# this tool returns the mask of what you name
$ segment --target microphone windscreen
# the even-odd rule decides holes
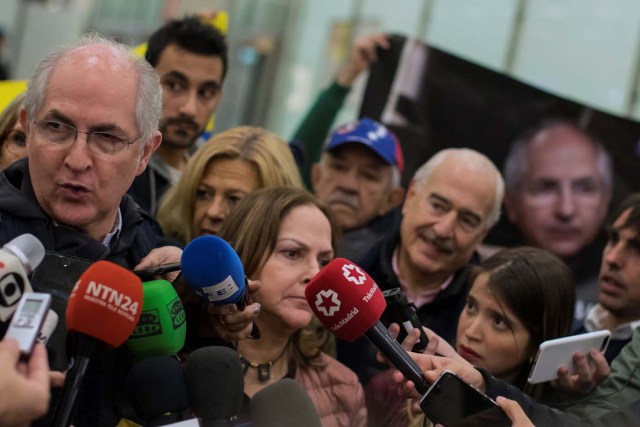
[[[222,420],[228,420],[235,416],[241,411],[244,395],[244,377],[243,366],[237,353],[231,348],[219,346],[211,346],[198,349],[189,355],[185,367],[188,391],[192,410],[195,415],[205,421]]]
[[[16,237],[3,246],[10,251],[20,259],[26,270],[27,274],[29,274],[35,270],[42,261],[45,255],[45,249],[43,245],[36,237],[31,234],[26,233]]]
[[[169,413],[179,413],[189,408],[189,400],[185,375],[182,365],[174,358],[163,356],[158,356],[142,360],[133,366],[126,379],[126,386],[132,403],[137,414],[145,420],[153,420]]]
[[[66,322],[68,331],[75,331],[92,337],[113,347],[118,347],[124,343],[131,334],[139,320],[143,299],[143,291],[140,279],[130,271],[113,263],[106,261],[98,261],[90,266],[79,278],[70,295],[66,311]]]
[[[245,280],[244,269],[240,259],[234,249],[224,240],[216,236],[207,235],[198,237],[187,244],[181,256],[181,268],[182,276],[189,287],[199,295],[218,305],[230,303],[237,303],[243,299],[245,291]]]
[[[184,345],[186,334],[186,315],[180,299],[172,284],[165,280],[155,280],[142,283],[143,288],[144,302],[139,321],[132,334],[127,341],[127,345],[136,358],[145,358],[155,356],[168,356],[176,354]]]
[[[342,258],[335,258],[314,277],[305,289],[305,296],[312,310],[324,326],[340,339],[351,342],[361,336],[377,322],[386,308],[386,303],[383,295],[375,282],[366,272],[352,262]]]
[[[304,426],[305,427],[321,427],[321,422],[318,413],[311,399],[307,393],[295,380],[289,378],[285,378],[266,387],[255,394],[250,401],[250,407],[251,417],[256,427]]]
[[[0,251],[0,323],[7,322],[14,313],[23,295],[28,292],[34,292],[27,276],[41,263],[45,253],[44,247],[39,240],[30,234],[22,234],[5,244]]]

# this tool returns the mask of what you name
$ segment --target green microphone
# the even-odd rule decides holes
[[[142,283],[144,295],[143,306],[139,322],[127,342],[128,347],[136,358],[141,359],[157,356],[168,356],[175,355],[184,345],[186,333],[186,315],[180,299],[171,283],[165,280],[154,280]]]

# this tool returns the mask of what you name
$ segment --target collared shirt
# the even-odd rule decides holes
[[[122,217],[120,208],[118,208],[117,213],[116,220],[112,229],[105,237],[102,242],[105,246],[109,247],[111,240],[118,237],[119,234],[122,229]]]
[[[108,247],[110,243],[113,238],[118,236],[121,230],[123,225],[121,211],[118,207],[116,219],[114,225],[112,229],[103,239],[102,244]],[[59,226],[59,222],[58,224],[54,219],[53,223],[55,226]]]
[[[603,320],[608,313],[607,309],[597,303],[589,312],[584,322],[585,329],[589,332],[599,331],[605,329],[602,325],[603,324]],[[615,328],[611,333],[611,340],[628,340],[632,337],[634,330],[640,326],[640,319],[634,321],[622,324]]]
[[[397,278],[401,288],[409,303],[413,303],[416,308],[420,308],[422,306],[433,302],[438,294],[449,286],[453,279],[454,275],[449,276],[442,285],[435,289],[430,289],[424,290],[415,295],[412,291],[410,285],[400,278],[400,275],[398,265],[398,259],[399,247],[396,247],[393,253],[392,260],[392,268]]]

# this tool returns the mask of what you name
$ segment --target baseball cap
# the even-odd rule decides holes
[[[325,150],[330,151],[346,143],[360,143],[370,148],[388,164],[393,166],[397,166],[400,173],[403,173],[404,163],[402,150],[399,142],[396,136],[388,129],[384,125],[366,117],[359,120],[348,123],[339,127],[331,133],[325,144]]]

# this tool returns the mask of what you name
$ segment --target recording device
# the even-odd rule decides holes
[[[387,304],[385,312],[385,317],[391,322],[398,323],[401,327],[397,340],[401,343],[411,331],[416,327],[420,332],[420,337],[418,342],[413,346],[412,351],[417,352],[422,352],[428,344],[428,338],[416,314],[415,307],[407,301],[406,297],[400,288],[395,288],[381,291]]]
[[[420,407],[427,417],[434,423],[449,427],[454,426],[484,426],[511,427],[511,421],[495,401],[450,371],[444,370],[420,400]]]
[[[22,234],[5,244],[0,250],[0,322],[4,322],[8,321],[16,309],[19,302],[24,294],[28,292],[34,292],[27,277],[40,263],[44,257],[45,253],[44,245],[34,236],[30,234]]]
[[[137,414],[145,421],[144,426],[162,426],[181,421],[188,417],[185,413],[189,408],[189,400],[186,379],[183,367],[176,359],[164,356],[157,356],[148,358],[137,363],[128,374],[126,381],[126,385],[131,402]]]
[[[293,426],[320,427],[321,423],[320,418],[314,405],[311,399],[305,390],[294,380],[290,378],[284,378],[259,391],[252,398],[250,402],[250,409],[251,417],[256,427],[270,427]]]
[[[573,356],[576,352],[587,353],[592,349],[596,348],[603,352],[606,350],[610,339],[610,332],[606,330],[592,332],[550,340],[541,343],[529,375],[528,382],[532,384],[540,383],[557,379],[558,368],[567,367],[570,375],[575,374],[575,366],[573,362]],[[592,363],[590,356],[588,355],[589,363]]]
[[[70,295],[66,311],[66,322],[69,333],[67,339],[71,346],[75,361],[71,369],[67,372],[61,398],[55,410],[53,425],[57,427],[68,427],[73,417],[79,390],[91,359],[96,349],[106,344],[111,347],[118,347],[124,343],[133,331],[139,320],[143,299],[143,291],[140,279],[130,271],[108,261],[98,261],[90,266],[79,278]]]
[[[28,292],[24,294],[19,303],[4,338],[12,338],[17,340],[21,354],[21,358],[26,360],[30,357],[39,334],[44,322],[51,303],[51,294]]]
[[[168,356],[175,355],[184,346],[186,334],[186,314],[180,299],[173,286],[167,280],[154,280],[142,283],[144,299],[139,321],[132,334],[127,341],[127,345],[136,358],[141,359],[156,356]]]
[[[242,407],[244,396],[244,376],[243,367],[237,353],[232,348],[217,346],[201,347],[191,353],[185,365],[185,371],[192,412],[201,420],[202,427],[214,427],[233,426]]]
[[[335,258],[312,279],[305,289],[305,296],[312,310],[324,326],[340,339],[351,342],[364,334],[389,360],[405,377],[413,382],[420,393],[426,392],[428,384],[420,369],[407,353],[378,320],[386,308],[385,300],[377,285],[366,272],[352,262],[342,258]]]
[[[159,275],[166,273],[178,271],[182,268],[179,262],[177,263],[171,263],[154,266],[142,269],[135,270],[131,271],[138,276],[141,280],[146,281],[151,281],[155,279]]]

